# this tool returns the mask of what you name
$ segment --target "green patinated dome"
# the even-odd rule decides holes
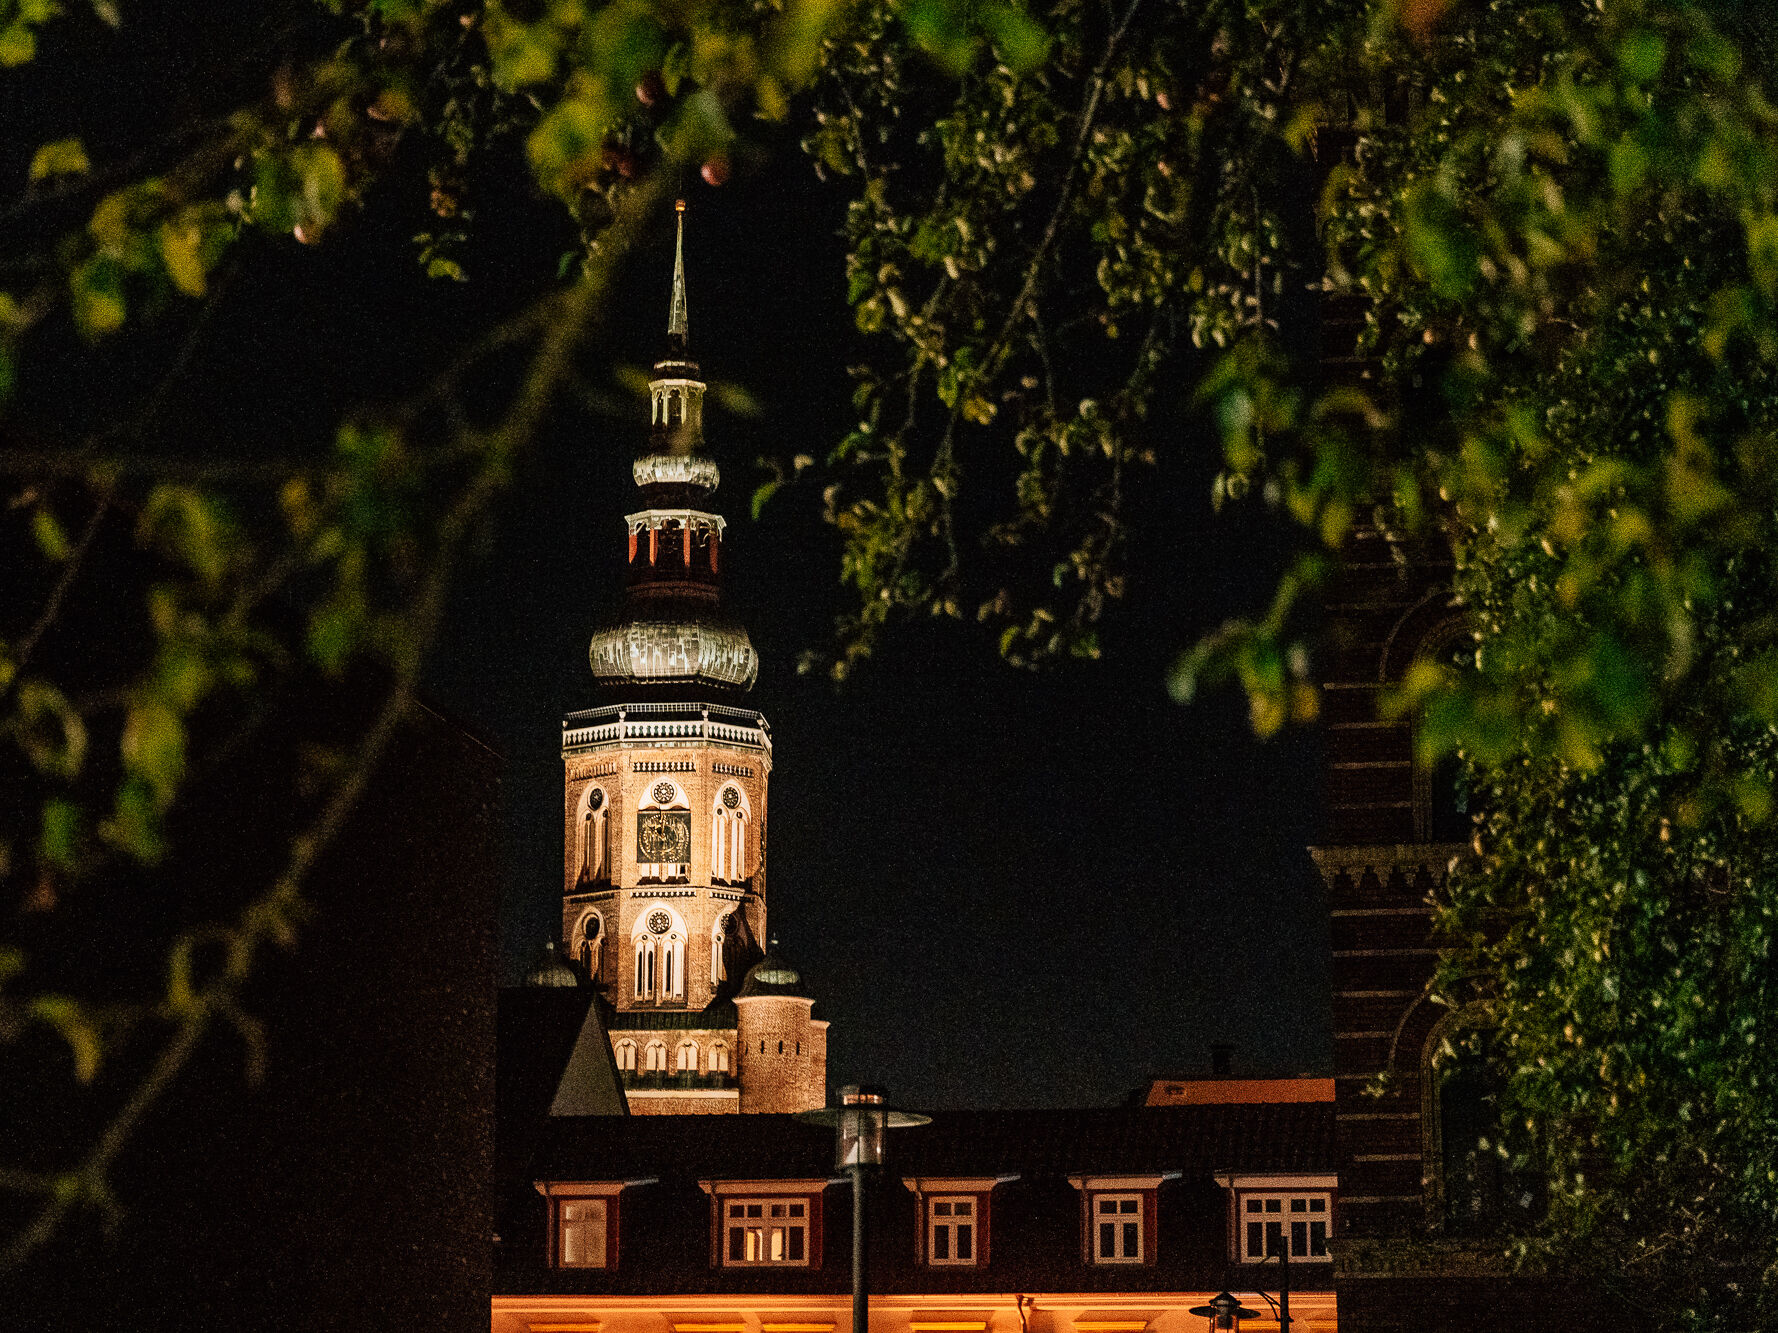
[[[546,942],[535,966],[527,975],[525,984],[529,987],[554,988],[576,988],[580,983],[578,975],[562,956],[555,940]]]

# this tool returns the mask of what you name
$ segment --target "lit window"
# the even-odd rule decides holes
[[[646,1072],[665,1072],[667,1068],[667,1049],[663,1042],[656,1041],[649,1044],[644,1053]]]
[[[719,1042],[712,1045],[709,1061],[709,1070],[713,1073],[727,1073],[730,1068],[730,1053],[725,1043]]]
[[[977,1205],[974,1196],[929,1198],[928,1203],[928,1254],[930,1263],[937,1265],[972,1266],[976,1263],[978,1230]]]
[[[725,1263],[730,1266],[808,1266],[808,1233],[810,1206],[807,1199],[732,1199],[725,1202]]]
[[[737,784],[729,783],[722,788],[715,799],[712,809],[712,879],[717,882],[740,883],[748,878],[748,827],[750,823],[750,805]]]
[[[561,1267],[603,1268],[607,1266],[607,1201],[603,1199],[558,1199],[558,1262]]]
[[[637,1066],[637,1047],[635,1042],[625,1039],[617,1042],[615,1046],[615,1055],[617,1067],[620,1071],[634,1072]]]
[[[1248,1193],[1241,1196],[1240,1258],[1243,1263],[1257,1263],[1282,1255],[1286,1235],[1289,1239],[1291,1261],[1331,1261],[1329,1246],[1331,1207],[1329,1194]]]
[[[638,935],[635,940],[635,994],[638,999],[650,998],[655,993],[656,951],[652,936]]]
[[[676,1071],[682,1073],[697,1073],[699,1065],[699,1055],[698,1048],[695,1042],[688,1040],[681,1043],[677,1049],[675,1061]]]
[[[609,846],[609,808],[606,791],[598,787],[589,787],[583,798],[581,811],[579,880],[583,882],[610,882],[611,868]]]
[[[1092,1251],[1096,1263],[1140,1263],[1143,1258],[1143,1202],[1141,1194],[1096,1194],[1091,1197]]]

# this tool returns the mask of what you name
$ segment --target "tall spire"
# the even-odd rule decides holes
[[[688,349],[688,311],[685,281],[683,243],[686,202],[682,199],[676,201],[677,229],[675,259],[668,331],[672,353],[683,356]]]

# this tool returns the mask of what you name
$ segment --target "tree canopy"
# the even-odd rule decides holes
[[[1175,692],[1236,680],[1262,735],[1317,715],[1312,603],[1357,527],[1450,541],[1476,651],[1415,666],[1392,706],[1416,720],[1422,762],[1458,755],[1485,811],[1441,901],[1444,1000],[1486,1005],[1514,1132],[1492,1146],[1549,1179],[1549,1216],[1523,1250],[1610,1258],[1673,1299],[1671,1324],[1773,1321],[1778,1225],[1771,867],[1778,700],[1773,362],[1778,352],[1778,125],[1761,7],[1671,0],[1137,0],[646,3],[642,0],[295,0],[255,24],[252,56],[198,88],[173,76],[163,115],[137,126],[82,104],[15,155],[0,294],[0,465],[14,480],[10,538],[36,578],[36,608],[4,628],[0,682],[17,775],[0,842],[12,888],[43,912],[98,878],[154,874],[193,769],[280,675],[379,665],[388,701],[355,750],[319,763],[307,825],[229,918],[170,939],[164,990],[131,1006],[101,1005],[58,982],[51,961],[0,941],[0,1037],[45,1027],[62,1035],[79,1085],[129,1041],[159,1051],[157,1072],[222,1025],[252,1031],[235,1000],[260,951],[292,934],[310,867],[344,820],[409,701],[454,571],[564,388],[625,255],[686,169],[717,185],[788,132],[850,193],[847,284],[861,340],[853,428],[824,459],[783,459],[754,502],[769,522],[775,489],[819,480],[856,603],[812,665],[843,679],[909,614],[983,623],[1006,660],[1025,667],[1100,651],[1095,627],[1125,591],[1128,496],[1170,451],[1217,452],[1219,504],[1271,507],[1300,529],[1300,551],[1271,604],[1181,653]],[[404,194],[420,268],[459,281],[487,182],[530,182],[557,219],[503,308],[465,336],[440,375],[393,400],[372,395],[317,439],[252,438],[195,452],[168,447],[156,385],[193,372],[171,338],[156,372],[75,403],[114,358],[191,327],[236,270],[351,227],[379,190]],[[0,0],[0,80],[42,76],[136,16],[104,0],[87,10]],[[39,1202],[6,1257],[23,1260],[77,1207],[105,1203],[111,1136],[70,1159],[8,1166],[0,1184]],[[129,534],[117,653],[70,665],[48,649],[108,529]]]

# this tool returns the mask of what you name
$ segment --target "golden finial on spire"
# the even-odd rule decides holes
[[[683,354],[686,349],[688,333],[688,315],[684,268],[683,248],[685,200],[676,200],[677,230],[675,260],[668,332],[674,351]]]

